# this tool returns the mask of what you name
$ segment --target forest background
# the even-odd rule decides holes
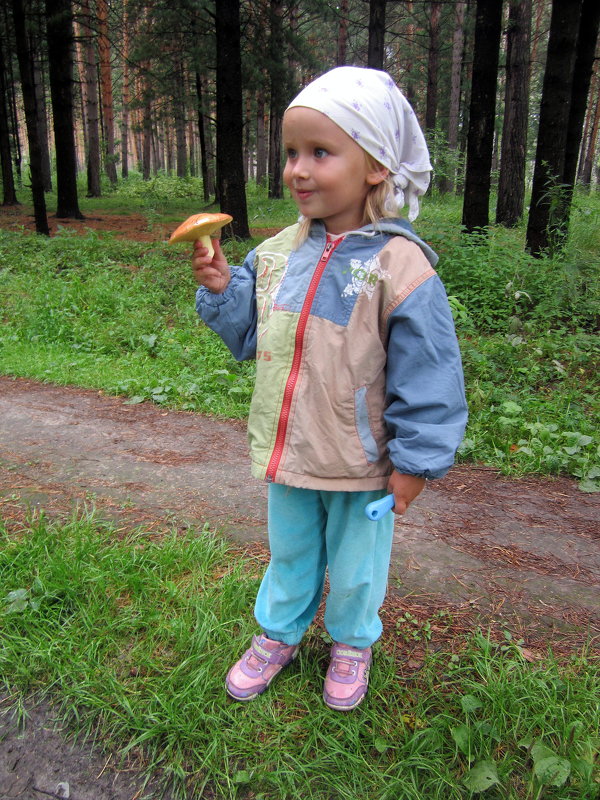
[[[282,197],[281,118],[286,105],[299,88],[325,69],[344,63],[389,70],[417,111],[429,141],[434,167],[434,188],[443,193],[457,191],[464,195],[463,224],[468,232],[482,230],[489,224],[490,192],[497,187],[496,222],[515,226],[523,214],[526,189],[532,186],[526,244],[534,255],[558,248],[567,235],[572,191],[576,181],[589,188],[593,180],[600,121],[600,81],[596,51],[600,11],[596,0],[354,0],[328,1],[244,0],[149,2],[128,0],[4,0],[0,24],[0,146],[5,205],[17,202],[16,187],[30,174],[38,233],[48,233],[44,198],[56,169],[58,217],[78,217],[77,172],[87,170],[87,196],[100,196],[103,172],[113,186],[135,168],[147,180],[159,171],[185,176],[202,175],[204,201],[214,199],[234,218],[233,235],[248,237],[245,182],[267,183],[271,198]]]

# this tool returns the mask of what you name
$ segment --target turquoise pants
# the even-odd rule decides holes
[[[299,643],[315,615],[320,603],[327,569],[330,587],[324,618],[326,628],[334,641],[364,649],[380,638],[382,627],[378,612],[385,598],[393,534],[394,515],[390,512],[377,522],[369,520],[363,512],[366,504],[383,496],[385,491],[339,492],[298,489],[270,483],[268,499],[268,524],[271,559],[261,584],[255,604],[255,618],[268,637],[290,645]]]

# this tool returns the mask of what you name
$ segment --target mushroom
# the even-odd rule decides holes
[[[211,241],[211,235],[218,231],[225,225],[232,221],[232,216],[222,213],[201,213],[190,217],[179,226],[169,238],[169,244],[185,241],[194,241],[199,239],[208,250],[211,257],[214,253],[214,249]]]

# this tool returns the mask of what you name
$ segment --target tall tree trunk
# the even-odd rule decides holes
[[[235,236],[244,239],[249,237],[245,188],[243,177],[243,122],[240,13],[240,0],[221,0],[216,20],[217,62],[217,176],[219,187],[219,198],[223,211],[233,216],[232,231]]]
[[[176,87],[174,109],[174,113],[176,140],[176,167],[177,177],[181,178],[185,178],[188,172],[186,133],[185,104],[185,79],[183,62],[177,58],[176,69]]]
[[[21,79],[22,90],[29,146],[29,157],[31,177],[31,185],[36,229],[37,233],[49,236],[50,232],[48,225],[45,201],[41,152],[39,137],[32,60],[27,41],[26,24],[22,0],[12,0],[13,16],[17,54]]]
[[[435,132],[437,116],[438,96],[438,84],[440,53],[440,24],[442,4],[440,0],[432,0],[429,5],[429,32],[426,104],[425,127],[427,131]]]
[[[195,135],[195,130],[193,120],[190,116],[187,122],[186,127],[187,132],[186,135],[189,148],[188,156],[189,170],[189,174],[194,177],[198,176],[197,167],[197,145]]]
[[[263,91],[259,89],[257,96],[256,123],[257,154],[256,173],[256,180],[257,184],[263,186],[265,183],[267,172],[267,153],[266,132],[267,128],[265,118],[265,104]]]
[[[33,69],[39,135],[42,163],[44,186],[46,192],[52,191],[52,180],[47,119],[46,110],[46,94],[44,86],[41,49],[42,49],[41,43],[36,36],[36,40],[32,45]]]
[[[112,185],[117,183],[114,130],[114,115],[111,65],[110,58],[110,43],[108,31],[108,5],[107,0],[96,0],[98,23],[98,47],[100,67],[100,77],[103,123],[105,142],[105,171]]]
[[[70,0],[45,0],[50,84],[52,101],[57,173],[57,217],[83,219],[78,203],[77,188],[77,167],[74,132],[72,59],[73,45],[72,11]]]
[[[467,160],[462,221],[467,232],[480,232],[489,225],[489,204],[494,134],[496,97],[502,10],[502,0],[477,0],[473,68],[467,149]]]
[[[122,90],[121,140],[121,176],[124,180],[128,177],[129,165],[129,116],[130,94],[129,48],[129,25],[127,0],[123,0],[122,16],[123,24],[123,40],[122,51],[123,67]]]
[[[583,161],[580,181],[584,187],[590,188],[596,147],[600,125],[600,91],[599,89],[596,99],[594,116],[588,144]]]
[[[386,0],[369,0],[368,48],[368,66],[374,69],[383,70],[384,61],[385,26],[386,12]]]
[[[466,4],[465,0],[457,0],[455,7],[453,40],[452,42],[451,77],[448,131],[448,148],[450,156],[448,173],[439,183],[440,191],[444,193],[454,191],[457,157],[459,121],[460,115],[460,107],[463,52],[464,42],[464,24]]]
[[[346,65],[348,36],[348,12],[349,0],[342,0],[339,4],[339,17],[338,30],[337,49],[336,66],[342,66]]]
[[[540,107],[538,137],[531,199],[526,238],[527,249],[535,256],[539,257],[549,250],[553,251],[562,245],[560,227],[561,207],[564,193],[563,180],[568,127],[581,11],[581,2],[562,0],[553,0],[548,47]]]
[[[142,159],[142,176],[144,181],[149,181],[151,174],[152,150],[153,123],[152,118],[151,91],[147,75],[144,81],[144,95],[143,118],[142,126],[143,130]]]
[[[517,225],[523,213],[525,189],[525,178],[527,147],[527,129],[529,109],[530,54],[531,14],[531,0],[511,0],[507,38],[507,54],[505,104],[502,139],[496,222],[512,228]]]
[[[84,117],[86,122],[87,132],[87,197],[101,197],[100,163],[99,109],[98,96],[96,52],[90,22],[90,15],[89,0],[80,0],[81,9],[80,38],[82,45],[82,54],[84,62],[84,75],[85,81],[82,86],[84,90]]]
[[[213,192],[212,181],[210,177],[210,168],[206,134],[203,85],[201,76],[199,71],[196,71],[195,76],[197,103],[198,131],[200,146],[201,166],[201,170],[203,186],[203,200],[208,203]]]
[[[11,76],[9,88],[10,92],[9,108],[10,120],[10,127],[15,145],[14,161],[15,167],[15,171],[17,178],[17,186],[22,187],[22,172],[21,168],[22,162],[22,152],[20,126],[19,127],[16,98],[16,82],[11,65],[8,72]]]
[[[567,238],[571,203],[576,176],[583,128],[594,67],[594,60],[600,24],[600,0],[583,0],[577,46],[577,54],[574,69],[571,100],[563,176],[563,182],[565,186],[565,205],[563,209],[562,236]]]
[[[269,13],[270,25],[270,116],[269,139],[269,197],[275,199],[283,197],[282,169],[281,158],[281,134],[282,120],[286,99],[284,95],[285,83],[285,68],[283,60],[284,44],[282,20],[283,10],[283,0],[270,0],[270,9]]]
[[[12,206],[19,205],[16,193],[13,173],[11,156],[10,135],[8,124],[8,102],[7,85],[2,37],[0,35],[0,156],[3,192],[3,206]]]
[[[531,57],[531,63],[532,65],[536,63],[538,56],[538,50],[540,42],[543,38],[545,33],[544,28],[544,19],[547,0],[534,0],[535,20],[535,25],[532,36]]]
[[[406,13],[409,20],[406,32],[406,45],[398,55],[398,60],[401,60],[404,66],[405,79],[404,92],[407,99],[413,108],[417,111],[418,105],[418,100],[416,92],[413,71],[414,48],[415,32],[416,28],[413,18],[413,0],[406,0]]]

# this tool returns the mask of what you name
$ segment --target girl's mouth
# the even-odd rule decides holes
[[[309,198],[313,193],[312,191],[306,190],[300,190],[296,189],[296,194],[299,200],[305,200]]]

